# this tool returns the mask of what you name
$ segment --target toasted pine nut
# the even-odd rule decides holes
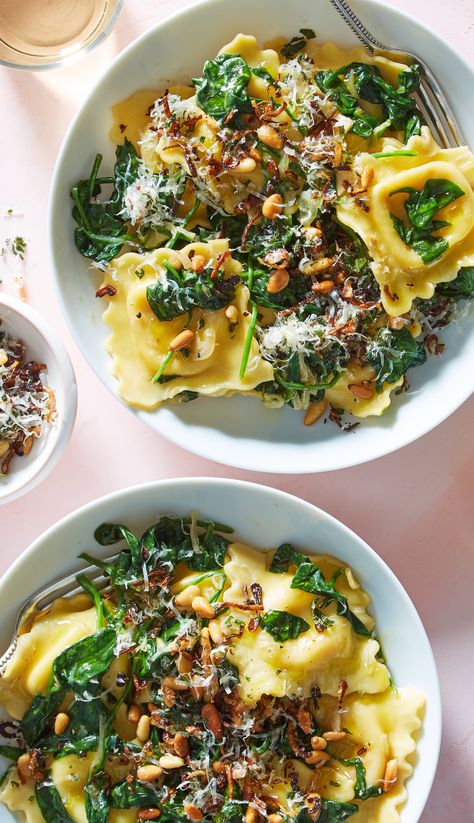
[[[328,269],[333,265],[335,259],[328,257],[322,257],[317,260],[311,263],[305,267],[305,274],[311,275],[319,273]]]
[[[159,708],[155,703],[149,702],[148,701],[147,706],[148,712],[151,714],[159,710]]]
[[[356,397],[362,399],[370,399],[373,395],[374,390],[372,384],[363,383],[361,384],[350,384],[348,387],[351,393]]]
[[[262,215],[270,220],[274,220],[281,213],[283,205],[283,199],[281,195],[277,193],[275,193],[266,198],[263,204],[262,209]]]
[[[150,716],[145,714],[140,717],[137,725],[136,734],[137,739],[141,742],[145,742],[149,739],[151,726]]]
[[[191,686],[191,695],[196,702],[201,702],[204,698],[205,691],[205,687],[200,685],[198,686]]]
[[[314,735],[316,736],[311,737],[311,746],[313,750],[317,751],[324,750],[327,746],[327,742],[323,737]]]
[[[29,753],[24,753],[18,758],[17,765],[17,770],[22,781],[22,782],[26,782],[31,776],[31,762]]]
[[[367,190],[369,186],[374,178],[375,172],[373,166],[365,166],[362,172],[361,177],[361,186],[363,190]]]
[[[4,456],[8,451],[10,447],[10,443],[6,439],[2,439],[1,441],[0,439],[0,458]]]
[[[256,168],[256,160],[249,156],[243,158],[234,168],[230,169],[231,173],[236,174],[249,174],[253,172]]]
[[[249,150],[249,156],[256,161],[256,163],[260,162],[262,158],[262,156],[259,150],[255,147],[251,147]]]
[[[24,440],[22,447],[22,452],[23,456],[25,456],[29,454],[31,450],[33,443],[33,436],[31,435]]]
[[[144,782],[151,782],[156,780],[160,778],[163,773],[163,769],[158,765],[152,764],[142,766],[137,769],[137,780]]]
[[[334,149],[333,168],[334,168],[340,165],[342,158],[342,144],[339,142],[337,142],[334,147]]]
[[[175,705],[176,699],[176,694],[174,690],[168,687],[164,686],[162,690],[163,692],[163,701],[166,708],[171,708]]]
[[[392,329],[399,330],[404,327],[405,323],[402,317],[389,317],[388,320],[388,324],[387,322],[388,327]]]
[[[222,774],[226,773],[229,767],[229,765],[222,761],[215,761],[212,766],[214,773],[218,774]]]
[[[141,715],[141,710],[136,704],[132,704],[128,711],[127,717],[130,723],[136,724],[139,722]]]
[[[321,418],[325,411],[327,407],[327,401],[323,400],[311,403],[308,408],[305,415],[304,420],[304,426],[311,426]]]
[[[218,621],[212,620],[209,624],[209,633],[212,640],[214,644],[218,645],[222,645],[225,641],[225,636],[220,625]]]
[[[221,740],[223,735],[223,730],[221,718],[219,712],[213,703],[209,703],[204,705],[201,712],[204,722],[207,728],[214,736],[216,740]]]
[[[194,336],[194,332],[190,329],[185,329],[174,337],[170,342],[168,347],[170,351],[177,351],[182,349],[188,346],[193,342]]]
[[[173,741],[173,746],[177,755],[182,758],[188,757],[189,752],[189,744],[188,739],[186,735],[180,732],[175,734]]]
[[[312,291],[316,293],[327,294],[334,290],[335,284],[333,280],[323,280],[323,281],[312,284]]]
[[[189,684],[181,681],[177,678],[172,676],[164,676],[162,683],[162,687],[166,689],[171,689],[174,691],[185,691],[190,688]]]
[[[187,817],[194,823],[196,823],[202,819],[203,815],[199,808],[193,804],[185,803],[183,805],[183,809]]]
[[[157,808],[150,808],[146,809],[139,809],[136,817],[140,820],[153,820],[159,818],[161,815],[161,810]]]
[[[323,734],[324,739],[329,742],[336,742],[341,740],[345,738],[346,734],[343,730],[339,731],[328,731]]]
[[[308,239],[313,240],[322,237],[322,233],[321,229],[313,226],[303,227],[301,231]]]
[[[240,317],[240,313],[235,305],[231,304],[226,308],[225,313],[226,317],[234,324],[238,322]]]
[[[319,750],[315,750],[307,757],[303,759],[307,765],[312,765],[318,767],[322,766],[326,762],[331,759],[329,755],[324,751]]]
[[[393,787],[397,780],[398,774],[398,765],[396,759],[392,759],[387,762],[384,777],[382,784],[383,792],[388,793]]]
[[[188,586],[180,592],[174,597],[174,603],[176,607],[190,608],[192,602],[194,598],[200,595],[200,589],[197,584],[193,584]]]
[[[184,761],[181,757],[171,754],[163,754],[159,759],[159,763],[162,768],[167,770],[171,770],[175,769],[180,768],[184,765]]]
[[[183,651],[179,655],[177,663],[178,672],[181,674],[186,674],[191,672],[193,665],[193,659],[191,655],[187,652]]]
[[[200,616],[204,618],[213,618],[215,614],[214,609],[208,599],[202,596],[196,596],[193,600],[191,605],[193,610]]]
[[[283,146],[283,140],[281,136],[274,127],[268,124],[264,124],[257,129],[257,135],[259,140],[267,146],[276,150],[280,150]]]
[[[271,294],[278,293],[287,287],[289,280],[289,272],[285,269],[274,269],[267,283],[267,292]]]
[[[255,822],[257,818],[257,812],[255,808],[251,806],[248,806],[245,815],[245,823],[255,823]]]
[[[273,813],[268,816],[268,823],[283,823],[283,818],[280,814],[274,813]]]
[[[70,720],[69,715],[63,712],[59,712],[56,716],[54,724],[54,734],[58,735],[62,734],[66,729],[69,724]]]
[[[191,259],[191,267],[193,272],[197,273],[201,273],[204,269],[207,261],[204,255],[200,254],[195,254]]]

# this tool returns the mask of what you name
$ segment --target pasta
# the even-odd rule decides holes
[[[191,518],[163,517],[139,538],[123,526],[105,524],[96,531],[96,539],[108,545],[124,537],[127,545],[111,563],[98,561],[111,585],[104,595],[84,576],[77,577],[86,593],[56,601],[45,612],[31,615],[23,627],[16,650],[0,680],[0,701],[13,720],[1,726],[11,745],[0,748],[13,762],[0,787],[0,799],[13,811],[22,811],[28,823],[108,823],[132,823],[137,820],[204,821],[292,823],[341,823],[349,818],[366,823],[399,823],[424,706],[424,696],[412,687],[394,688],[368,608],[371,602],[349,567],[326,555],[308,556],[288,543],[267,554],[230,540],[228,527]]]
[[[287,43],[283,38],[261,47],[253,36],[240,33],[204,66],[202,76],[161,93],[143,90],[113,107],[112,139],[117,145],[113,195],[98,201],[103,185],[97,158],[90,176],[72,189],[77,248],[104,273],[97,295],[108,303],[103,319],[112,331],[107,344],[121,397],[132,406],[152,410],[163,402],[252,393],[274,410],[286,405],[304,412],[307,426],[327,416],[343,429],[352,429],[344,415],[362,418],[384,414],[395,396],[408,389],[407,372],[443,350],[438,331],[453,319],[459,301],[470,299],[474,290],[474,156],[468,148],[440,149],[425,123],[413,97],[419,83],[419,68],[368,55],[361,47],[345,51],[331,43],[319,44],[311,30],[304,29]]]

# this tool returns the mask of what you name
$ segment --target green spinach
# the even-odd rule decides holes
[[[308,41],[316,38],[316,34],[312,29],[306,28],[301,28],[298,35],[296,35],[280,49],[280,54],[288,60],[292,59],[299,52],[305,48]]]
[[[235,288],[240,278],[236,275],[229,278],[212,280],[209,271],[205,271],[199,274],[191,271],[179,272],[168,263],[166,267],[167,271],[166,282],[157,281],[146,289],[146,296],[151,309],[158,319],[164,321],[170,320],[198,308],[214,311],[221,309],[235,298]]]
[[[279,546],[275,552],[269,567],[269,571],[275,573],[279,574],[288,572],[290,565],[298,567],[300,565],[305,562],[310,562],[310,559],[301,552],[288,543],[284,543]]]
[[[220,54],[213,60],[207,61],[204,65],[202,78],[193,78],[193,83],[197,91],[196,96],[197,103],[206,113],[220,122],[224,121],[231,112],[240,113],[253,113],[250,97],[247,92],[247,86],[252,74],[251,70],[245,61],[239,55],[229,54]]]
[[[41,736],[48,726],[53,715],[56,714],[64,697],[65,690],[61,688],[56,688],[45,696],[38,694],[35,695],[30,706],[21,720],[21,730],[26,743],[31,747]]]
[[[308,623],[300,617],[284,611],[274,610],[270,610],[261,617],[260,623],[261,627],[271,635],[276,642],[284,642],[290,639],[295,639],[302,633],[306,632],[310,627]]]
[[[73,823],[72,819],[66,810],[59,793],[53,783],[49,782],[37,784],[35,791],[35,797],[43,817],[46,823]]]
[[[368,344],[366,356],[369,363],[376,372],[376,387],[380,390],[385,382],[392,384],[397,382],[406,372],[409,368],[422,365],[426,360],[426,352],[423,344],[418,342],[407,329],[393,330],[386,327],[379,330],[372,341]]]
[[[339,762],[345,766],[351,766],[355,768],[356,778],[354,788],[354,795],[356,799],[366,800],[372,797],[376,797],[382,794],[382,788],[379,786],[367,786],[366,777],[366,769],[360,757],[356,757],[351,759],[340,759]]]
[[[335,589],[334,584],[336,578],[334,576],[328,583],[325,579],[320,569],[311,563],[303,563],[298,568],[291,584],[291,588],[301,589],[309,593],[316,594],[323,598],[326,604],[328,604],[333,601],[336,603],[337,613],[347,619],[356,633],[366,637],[372,637],[371,633],[353,612],[349,608],[347,598]]]
[[[67,648],[56,658],[53,664],[53,673],[59,684],[63,687],[68,687],[74,690],[80,690],[89,685],[90,681],[101,676],[107,671],[116,655],[115,651],[117,642],[116,630],[110,627],[106,627],[97,631],[92,635],[88,636]]]

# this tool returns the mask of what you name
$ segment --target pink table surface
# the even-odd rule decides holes
[[[128,0],[110,38],[91,54],[72,66],[42,74],[0,69],[0,99],[2,103],[2,174],[0,200],[0,247],[5,238],[19,233],[28,239],[28,251],[23,264],[8,254],[0,263],[0,277],[6,290],[14,293],[19,275],[24,278],[28,300],[58,329],[73,359],[79,390],[78,416],[71,441],[53,474],[25,498],[0,507],[0,573],[45,529],[80,505],[122,487],[154,479],[189,475],[245,478],[282,489],[305,498],[336,516],[366,539],[392,567],[414,601],[431,639],[439,670],[444,704],[444,735],[438,775],[421,823],[474,823],[474,712],[473,603],[474,583],[472,482],[474,477],[473,399],[433,432],[407,448],[371,464],[334,473],[305,476],[274,476],[236,471],[190,455],[149,430],[110,396],[89,368],[69,335],[53,292],[48,263],[46,232],[46,203],[53,166],[64,132],[80,102],[113,57],[141,32],[187,2],[180,0]],[[457,51],[472,60],[474,49],[474,4],[469,0],[392,0],[394,5],[419,18],[453,44]],[[22,214],[13,218],[2,217],[10,207]],[[133,452],[123,446],[133,442]]]

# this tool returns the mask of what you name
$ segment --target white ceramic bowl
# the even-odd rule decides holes
[[[139,532],[152,524],[163,514],[188,514],[194,510],[204,517],[226,523],[235,528],[236,537],[257,548],[269,549],[287,540],[309,552],[328,553],[350,564],[362,585],[374,600],[370,609],[375,618],[386,656],[397,685],[418,687],[426,696],[427,709],[417,746],[417,761],[415,771],[408,784],[408,800],[401,814],[402,823],[417,823],[428,796],[437,764],[441,735],[441,711],[438,678],[430,645],[419,617],[407,594],[392,572],[373,550],[349,529],[326,513],[306,502],[282,492],[263,486],[241,481],[204,478],[195,478],[155,482],[120,491],[85,506],[68,516],[39,537],[11,567],[0,583],[1,618],[0,623],[0,649],[6,648],[19,606],[37,588],[79,567],[76,555],[85,551],[104,556],[111,550],[96,546],[93,536],[95,528],[103,522],[119,522]],[[11,823],[11,814],[0,806],[0,823]]]
[[[111,105],[144,88],[162,89],[172,80],[184,81],[201,72],[203,63],[240,30],[254,35],[262,42],[278,35],[292,36],[302,25],[316,29],[319,41],[332,40],[343,46],[353,45],[356,39],[327,0],[209,0],[192,6],[156,26],[120,54],[93,89],[69,129],[59,157],[53,181],[50,212],[50,229],[53,266],[65,317],[82,352],[103,383],[117,396],[117,387],[104,346],[108,331],[100,319],[104,306],[95,297],[97,278],[87,273],[86,264],[74,247],[69,189],[78,179],[87,177],[96,151],[104,153],[104,172],[112,169],[114,149],[108,138]],[[413,441],[443,421],[470,395],[474,387],[474,329],[465,322],[461,331],[452,327],[446,331],[447,352],[409,373],[411,392],[395,399],[384,417],[365,420],[355,434],[343,434],[332,424],[303,427],[301,414],[288,409],[267,410],[257,398],[204,399],[151,412],[134,411],[145,423],[172,441],[199,455],[244,469],[273,472],[300,473],[324,471],[355,465],[384,455]],[[360,0],[356,8],[370,29],[386,43],[418,53],[430,65],[446,89],[469,142],[474,148],[474,105],[466,105],[474,86],[474,70],[437,36],[411,18],[385,5]]]
[[[24,457],[14,457],[7,475],[0,478],[0,504],[8,502],[24,494],[44,479],[58,461],[70,437],[75,419],[77,403],[77,390],[74,372],[69,357],[63,344],[55,332],[34,309],[17,299],[5,294],[0,294],[0,318],[2,325],[12,336],[17,337],[25,343],[27,358],[47,365],[47,384],[54,390],[57,412],[56,419],[34,443],[30,453]]]

